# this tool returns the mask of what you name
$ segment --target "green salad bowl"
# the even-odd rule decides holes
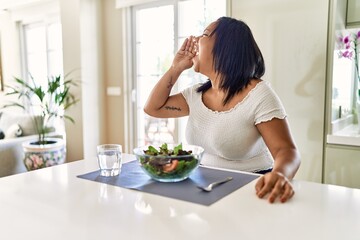
[[[184,145],[164,144],[160,146],[147,146],[139,147],[134,149],[134,153],[141,166],[142,170],[153,179],[157,181],[164,182],[178,182],[187,179],[192,172],[198,167],[201,161],[204,151],[203,147],[192,145]]]

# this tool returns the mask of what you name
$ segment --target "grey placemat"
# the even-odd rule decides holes
[[[159,195],[195,203],[205,205],[210,205],[236,190],[240,188],[258,177],[257,175],[253,175],[207,168],[201,166],[192,173],[189,178],[183,181],[174,183],[166,183],[154,181],[147,175],[143,172],[138,162],[136,161],[132,161],[122,165],[122,169],[120,175],[115,177],[106,177],[100,176],[100,170],[77,176],[81,178],[126,188],[134,189],[145,192]],[[234,179],[219,186],[214,188],[212,192],[205,192],[195,186],[200,185],[206,185],[212,182],[223,179],[230,176]]]

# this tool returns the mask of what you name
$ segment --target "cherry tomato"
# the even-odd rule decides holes
[[[163,172],[169,173],[170,172],[176,169],[176,168],[178,164],[178,160],[174,159],[176,160],[172,160],[172,162],[164,165],[163,168]]]

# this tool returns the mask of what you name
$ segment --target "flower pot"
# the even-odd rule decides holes
[[[59,138],[46,138],[47,144],[43,144],[39,145],[37,140],[27,141],[22,144],[25,155],[24,160],[25,167],[29,171],[33,170],[52,166],[64,163],[66,159],[66,145],[64,140]]]

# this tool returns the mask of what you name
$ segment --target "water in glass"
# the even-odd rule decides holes
[[[98,149],[98,161],[100,169],[100,175],[103,176],[118,176],[121,170],[121,147],[120,149],[115,147],[109,147],[99,146]]]

